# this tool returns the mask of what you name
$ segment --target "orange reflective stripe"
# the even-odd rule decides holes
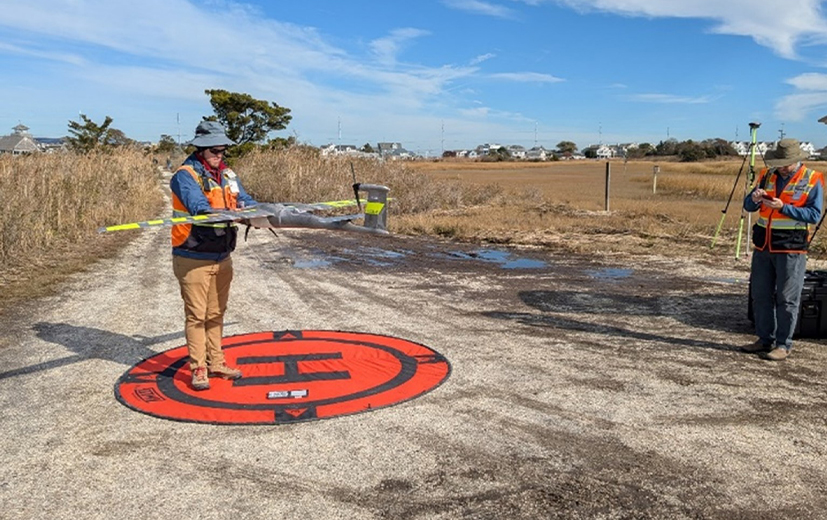
[[[775,253],[804,253],[804,250],[773,249],[773,230],[777,231],[775,238],[784,242],[782,234],[791,233],[797,231],[807,231],[808,243],[813,229],[814,225],[796,220],[782,213],[762,204],[759,210],[759,217],[755,225],[766,229],[764,244],[755,248],[759,250],[768,250]],[[808,168],[802,164],[786,184],[781,193],[776,195],[784,204],[799,208],[805,206],[812,190],[816,184],[825,184],[822,173]],[[765,168],[760,174],[758,186],[763,186],[768,193],[775,193],[777,174],[768,176],[766,183],[762,181],[771,171]]]
[[[233,210],[237,209],[237,194],[232,193],[229,186],[226,182],[223,188],[210,177],[208,180],[208,186],[204,186],[203,177],[199,175],[193,167],[188,165],[182,165],[177,169],[176,174],[182,170],[187,171],[196,181],[201,188],[211,207],[215,209],[228,209]],[[173,247],[177,247],[181,245],[186,241],[190,234],[192,224],[184,224],[171,227],[171,240]],[[190,216],[188,210],[176,195],[172,193],[172,209],[175,216]],[[215,224],[210,227],[217,227]],[[225,227],[230,226],[227,223]]]

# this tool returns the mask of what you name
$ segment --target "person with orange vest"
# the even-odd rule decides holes
[[[742,348],[746,352],[760,354],[764,359],[779,361],[787,359],[792,347],[792,337],[795,329],[806,272],[807,254],[814,227],[820,220],[823,208],[823,173],[807,168],[802,162],[810,155],[801,148],[798,140],[786,138],[779,141],[775,149],[765,155],[766,168],[760,172],[755,187],[744,199],[743,207],[748,212],[758,211],[759,215],[752,231],[754,248],[751,267],[751,292],[755,329],[758,340]]]
[[[227,364],[222,348],[223,322],[233,275],[231,254],[236,245],[237,228],[231,223],[224,223],[176,225],[172,227],[171,236],[174,274],[178,280],[185,311],[185,330],[193,388],[197,390],[208,390],[210,376],[234,379],[242,378],[241,371]],[[237,143],[226,136],[224,128],[215,121],[203,121],[196,127],[195,136],[188,144],[196,147],[196,151],[187,158],[171,178],[172,206],[174,217],[222,212],[255,205],[256,201],[244,190],[238,177],[223,161],[227,147]]]

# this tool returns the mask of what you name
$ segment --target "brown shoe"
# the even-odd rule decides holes
[[[208,378],[208,372],[206,367],[196,367],[192,372],[192,387],[196,390],[205,390],[209,389],[210,385]]]
[[[754,342],[747,345],[741,347],[741,351],[749,353],[767,353],[772,350],[772,346],[764,343],[759,339]]]
[[[761,356],[765,359],[773,361],[781,361],[786,359],[789,355],[789,351],[784,348],[778,347]]]
[[[217,377],[221,377],[225,379],[235,380],[242,378],[242,373],[239,369],[231,367],[225,364],[218,365],[209,367],[209,376]]]

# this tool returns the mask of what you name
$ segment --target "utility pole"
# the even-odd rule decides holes
[[[782,121],[781,126],[781,127],[779,130],[779,140],[784,139],[785,135],[784,128],[784,124]]]
[[[180,113],[176,113],[177,128],[178,146],[180,146],[181,142],[180,122]]]
[[[444,119],[441,124],[441,157],[444,156],[445,151],[444,140]]]
[[[538,126],[536,121],[535,120],[534,137],[534,148],[537,148],[538,144],[537,133],[537,128]]]

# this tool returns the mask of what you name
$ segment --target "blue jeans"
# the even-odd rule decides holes
[[[752,257],[751,277],[753,312],[756,334],[764,345],[772,345],[789,350],[792,348],[792,337],[795,329],[806,271],[807,254],[793,253],[773,253],[755,250]]]

